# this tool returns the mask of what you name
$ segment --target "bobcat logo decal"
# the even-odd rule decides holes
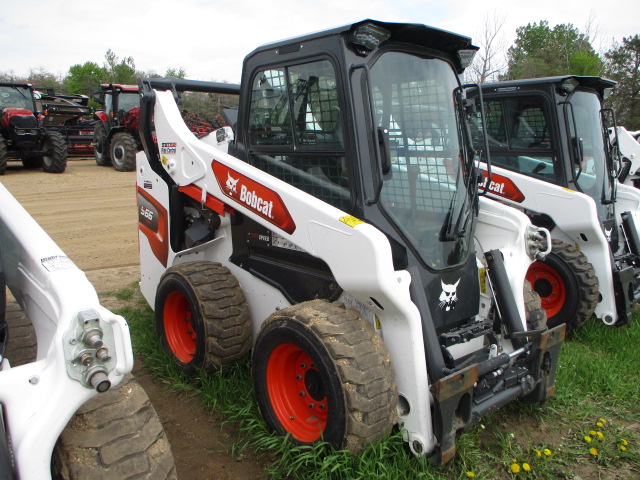
[[[239,180],[239,178],[234,180],[228,172],[228,178],[225,185],[228,191],[232,193],[236,193],[237,191],[237,184]]]
[[[445,284],[441,279],[442,291],[439,297],[440,302],[438,306],[446,311],[453,310],[458,300],[456,293],[456,289],[460,281],[459,279],[455,284]]]

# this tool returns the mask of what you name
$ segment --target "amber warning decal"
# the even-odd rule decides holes
[[[224,194],[245,206],[274,225],[290,234],[295,231],[296,226],[281,197],[275,192],[219,162],[213,160],[212,165],[213,172],[221,189]]]
[[[525,198],[523,194],[514,183],[512,180],[506,177],[492,172],[490,184],[487,187],[488,177],[487,171],[480,169],[484,177],[484,182],[479,187],[480,191],[487,189],[488,193],[519,203],[521,203]]]

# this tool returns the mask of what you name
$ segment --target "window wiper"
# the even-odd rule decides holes
[[[441,242],[448,241],[454,241],[464,236],[467,230],[469,215],[472,209],[466,208],[470,199],[466,184],[464,189],[456,189],[456,193],[452,199],[450,204],[448,213],[446,215],[445,220],[440,232],[439,239]],[[459,203],[456,201],[459,200],[458,196],[462,192],[464,192],[465,198]],[[455,206],[459,204],[459,210],[455,211]]]

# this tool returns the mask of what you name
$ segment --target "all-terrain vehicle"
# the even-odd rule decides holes
[[[569,328],[578,328],[594,315],[608,325],[623,325],[631,319],[631,307],[639,300],[640,245],[637,234],[640,223],[640,192],[617,182],[616,177],[620,169],[616,152],[609,141],[608,128],[615,125],[614,113],[602,107],[602,101],[616,83],[600,77],[560,76],[483,84],[482,88],[491,157],[491,178],[485,173],[485,187],[490,196],[522,209],[536,225],[547,227],[553,238],[553,252],[529,268],[527,278],[542,299],[550,325],[566,323]],[[478,146],[483,147],[480,135]]]
[[[56,173],[62,173],[66,168],[68,151],[64,137],[58,132],[45,129],[42,122],[35,103],[34,86],[27,83],[12,83],[0,82],[0,175],[4,174],[7,168],[7,162],[11,159],[20,159],[26,168],[42,168],[45,172]]]
[[[93,110],[89,105],[89,98],[85,95],[67,95],[56,93],[52,87],[45,89],[37,89],[35,94],[37,110],[42,114],[45,129],[56,131],[62,134],[66,141],[69,156],[85,156],[93,153],[93,134],[96,122],[92,117]]]
[[[135,155],[141,148],[138,132],[138,118],[140,97],[137,85],[103,84],[100,91],[94,93],[94,99],[102,105],[104,110],[96,111],[93,116],[97,120],[94,131],[93,144],[96,163],[101,166],[112,166],[118,171],[133,171],[135,167]]]
[[[261,47],[245,57],[241,86],[173,79],[142,79],[140,129],[144,150],[136,156],[142,293],[155,311],[157,331],[169,355],[184,372],[225,366],[251,352],[254,396],[269,427],[303,445],[322,439],[354,452],[389,434],[398,423],[412,452],[444,463],[454,456],[456,433],[475,423],[485,414],[513,400],[541,403],[553,394],[557,360],[564,337],[564,325],[550,330],[534,293],[525,287],[526,269],[543,248],[544,237],[521,212],[478,196],[477,173],[468,126],[468,106],[459,77],[477,49],[469,38],[422,25],[366,21]],[[182,91],[241,94],[236,123],[197,139],[182,121],[178,105]],[[419,148],[407,132],[433,124],[441,126],[444,142],[436,149]]]
[[[175,468],[169,445],[161,423],[146,394],[129,373],[134,365],[128,326],[124,318],[109,311],[100,304],[95,290],[85,276],[6,189],[0,184],[0,349],[0,477],[4,479],[37,480],[47,479],[112,478],[176,479]],[[7,287],[13,296],[7,298]]]

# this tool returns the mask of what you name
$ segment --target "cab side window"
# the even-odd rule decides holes
[[[253,80],[250,111],[249,132],[250,159],[253,165],[310,194],[343,210],[348,210],[351,204],[350,185],[343,140],[343,132],[335,70],[327,59],[298,65],[266,69],[257,73]]]
[[[489,99],[485,101],[485,116],[492,163],[498,166],[533,177],[540,178],[552,183],[562,184],[562,172],[560,166],[555,160],[557,156],[552,143],[551,128],[544,98],[535,96],[509,99]]]

